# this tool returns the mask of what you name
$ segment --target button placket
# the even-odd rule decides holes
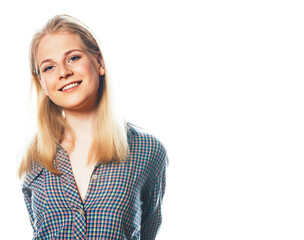
[[[86,226],[87,226],[86,222],[86,218],[84,210],[80,206],[80,208],[76,210],[76,214],[74,216],[74,227],[75,225],[74,232],[74,239],[85,239],[86,231]]]
[[[78,212],[82,215],[84,215],[84,213],[83,209],[79,208],[81,209],[78,209]]]
[[[100,163],[97,163],[94,168],[94,170],[93,170],[91,179],[95,180],[98,179],[98,169],[99,171],[98,167],[101,168]]]
[[[91,176],[88,188],[86,195],[84,199],[84,205],[86,209],[90,206],[92,198],[93,197],[95,196],[96,186],[97,182],[98,184],[98,180],[100,177],[100,172],[103,166],[99,163],[97,163],[91,175]]]

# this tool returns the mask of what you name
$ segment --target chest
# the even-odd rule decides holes
[[[44,183],[45,192],[48,204],[50,207],[58,209],[63,207],[66,208],[69,204],[72,209],[77,209],[83,205],[87,209],[98,209],[98,211],[111,211],[114,213],[125,212],[122,209],[126,208],[130,202],[134,202],[134,198],[139,200],[141,197],[141,190],[145,182],[142,171],[136,164],[131,161],[124,164],[97,164],[93,167],[81,167],[81,165],[76,163],[72,172],[72,163],[75,158],[71,161],[67,152],[63,151],[57,157],[58,162],[60,163],[58,167],[62,174],[61,176],[55,176],[49,172],[45,172]]]
[[[129,162],[125,164],[97,164],[89,175],[91,174],[85,198],[81,202],[80,194],[82,189],[76,186],[77,173],[76,169],[72,174],[72,169],[68,154],[64,151],[60,151],[57,157],[58,163],[58,167],[62,174],[59,176],[53,174],[46,170],[36,178],[32,186],[33,192],[33,203],[34,215],[36,220],[36,229],[49,229],[49,225],[43,223],[55,222],[54,231],[61,235],[61,239],[75,239],[63,237],[61,230],[73,229],[72,234],[87,234],[88,239],[99,239],[95,236],[105,236],[104,229],[110,229],[109,232],[118,232],[122,229],[122,234],[126,234],[125,229],[126,225],[131,229],[129,234],[130,238],[135,229],[140,229],[139,225],[141,221],[142,209],[142,200],[141,196],[143,183],[141,180],[142,173],[135,163]],[[122,239],[122,237],[110,235],[108,239]],[[80,175],[83,175],[83,169],[80,169]],[[39,187],[36,181],[40,182]],[[37,191],[37,187],[42,191]],[[86,233],[86,229],[91,229]],[[135,224],[133,229],[132,224]]]
[[[131,196],[138,198],[140,198],[141,190],[145,184],[149,175],[147,162],[148,156],[136,154],[131,154],[125,163],[121,164],[117,164],[113,163],[109,164],[95,164],[87,165],[89,151],[89,147],[83,148],[78,148],[76,144],[74,151],[68,153],[63,146],[57,153],[57,158],[58,168],[62,173],[61,177],[56,178],[49,176],[49,183],[52,187],[50,193],[50,199],[61,199],[66,198],[72,205],[76,203],[89,205],[97,209],[98,206],[107,207],[116,207],[120,208],[126,204],[120,204],[118,203],[129,202]],[[60,202],[54,202],[55,205],[60,205]],[[48,184],[46,180],[45,184]],[[113,204],[114,202],[118,204]]]
[[[83,201],[85,197],[88,190],[89,185],[92,173],[94,169],[95,164],[94,163],[88,164],[88,162],[89,146],[84,144],[82,145],[76,145],[73,152],[70,153],[67,157],[70,162],[71,167],[73,176],[76,183],[76,185],[79,195]]]

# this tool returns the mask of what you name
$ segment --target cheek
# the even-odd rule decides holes
[[[52,79],[46,78],[42,78],[42,80],[40,80],[40,83],[45,92],[48,94],[50,90],[54,88],[55,87],[54,85],[54,81],[50,80]]]
[[[89,63],[85,63],[87,64],[83,64],[79,66],[79,70],[86,74],[88,74],[92,75],[93,73],[96,74],[96,71],[93,65]]]
[[[87,63],[88,64],[83,64],[76,67],[74,70],[80,73],[85,77],[89,78],[91,80],[99,81],[99,73],[95,66],[93,64]]]

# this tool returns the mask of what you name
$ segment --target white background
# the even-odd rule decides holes
[[[300,1],[285,0],[226,1],[222,0],[204,1],[135,0],[81,1],[31,1],[7,1],[0,6],[0,49],[1,159],[0,181],[1,185],[1,239],[31,239],[31,228],[17,176],[18,159],[28,133],[27,100],[30,77],[28,66],[28,48],[32,35],[50,18],[57,14],[66,13],[78,18],[89,26],[98,37],[116,94],[116,101],[124,118],[158,137],[167,147],[170,160],[167,177],[167,189],[163,204],[163,224],[157,239],[161,240],[176,239],[277,239],[304,239],[303,149],[304,141],[303,87],[304,29],[304,9]]]

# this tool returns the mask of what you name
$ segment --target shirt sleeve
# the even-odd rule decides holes
[[[30,221],[33,229],[34,231],[34,222],[35,220],[32,205],[32,194],[33,196],[32,189],[32,185],[33,181],[39,177],[43,171],[43,169],[39,166],[33,166],[33,170],[29,173],[26,176],[23,182],[22,186],[22,190],[26,206],[29,215]]]
[[[30,221],[33,229],[34,229],[34,218],[32,209],[31,196],[32,196],[31,191],[29,188],[23,186],[22,189],[27,210],[29,214]]]
[[[160,166],[161,170],[153,183],[149,187],[143,199],[143,212],[141,228],[141,239],[146,240],[154,240],[161,224],[162,220],[161,207],[164,194],[166,185],[166,173],[167,157],[165,151],[164,151],[161,157],[161,162]]]

